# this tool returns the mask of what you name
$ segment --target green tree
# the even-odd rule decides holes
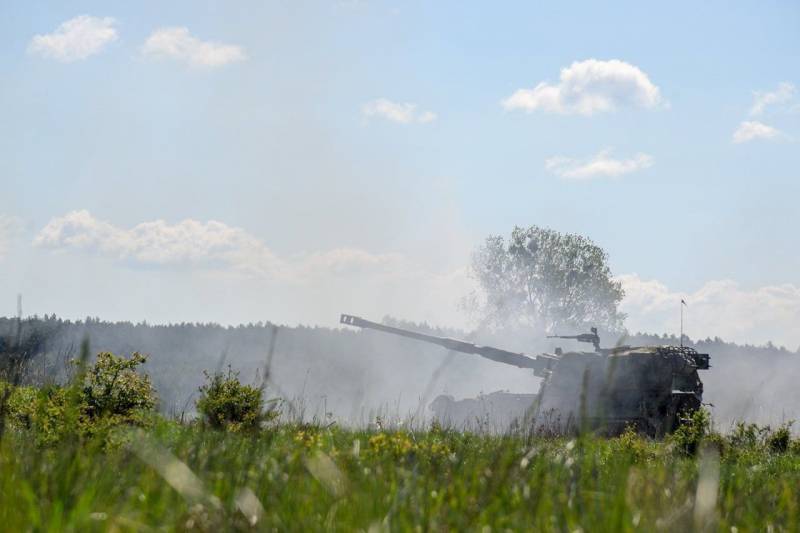
[[[588,238],[574,234],[563,234],[553,230],[532,226],[528,228],[515,227],[507,241],[501,236],[491,236],[474,251],[471,267],[472,274],[478,283],[479,289],[467,299],[467,307],[476,314],[481,323],[490,327],[532,327],[551,333],[582,329],[592,325],[612,331],[621,330],[625,316],[617,308],[624,295],[621,283],[613,279],[608,263],[608,254]]]

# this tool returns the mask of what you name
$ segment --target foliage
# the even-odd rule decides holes
[[[96,361],[86,374],[82,390],[83,411],[89,418],[97,418],[105,416],[118,416],[127,417],[140,410],[152,410],[156,404],[156,396],[149,377],[136,372],[136,367],[146,362],[146,356],[136,352],[128,359],[116,356],[108,352],[98,353]]]
[[[592,325],[615,331],[621,329],[624,315],[618,311],[618,306],[624,295],[621,283],[612,278],[607,253],[588,238],[573,234],[563,234],[553,230],[532,226],[528,228],[515,227],[508,241],[501,236],[490,236],[473,254],[471,270],[481,289],[481,296],[473,298],[471,305],[485,324],[497,326],[515,325],[540,328],[550,333],[559,331],[578,330]]]
[[[635,462],[639,463],[656,460],[658,459],[657,446],[654,446],[652,441],[644,437],[638,432],[634,426],[628,426],[624,432],[616,438],[611,441],[617,453],[623,454],[632,458]]]
[[[789,451],[791,444],[791,422],[782,425],[773,430],[770,426],[760,426],[751,423],[739,422],[733,428],[728,438],[732,450],[739,454],[758,454],[765,450],[779,454]]]
[[[111,434],[114,429],[126,425],[147,426],[156,402],[156,395],[148,377],[136,372],[136,368],[146,361],[146,356],[136,353],[129,359],[106,352],[99,354],[95,363],[85,372],[78,374],[76,381],[66,386],[50,385],[40,388],[25,386],[13,386],[7,383],[0,384],[4,390],[9,389],[6,417],[13,427],[19,430],[30,430],[34,441],[40,445],[47,446],[63,443],[65,439],[74,438],[93,440],[99,439],[108,444],[115,440]]]
[[[729,439],[733,447],[738,450],[751,449],[758,447],[763,443],[770,430],[768,426],[760,426],[750,423],[739,422],[734,427]]]
[[[679,452],[692,456],[696,454],[700,447],[700,445],[710,432],[711,428],[711,415],[707,409],[702,408],[695,411],[688,416],[687,419],[670,437]]]
[[[33,440],[39,445],[44,447],[62,444],[66,441],[84,434],[87,424],[80,421],[80,404],[75,404],[74,398],[71,398],[67,388],[56,386],[50,386],[40,390],[35,405],[35,413],[31,425]]]
[[[767,447],[772,451],[776,453],[783,453],[789,450],[791,442],[791,423],[788,423],[781,426],[769,434],[766,440]]]
[[[198,411],[202,414],[204,419],[212,428],[233,431],[252,431],[258,429],[264,421],[268,421],[277,417],[277,411],[273,410],[265,412],[264,407],[263,393],[261,389],[250,385],[242,384],[239,378],[239,372],[233,372],[229,366],[227,374],[219,372],[213,374],[205,373],[206,383],[200,387],[200,397],[196,403]]]
[[[5,414],[11,424],[26,428],[30,428],[33,422],[35,415],[38,392],[35,387],[25,386],[19,386],[15,387],[7,382],[0,382],[0,397],[6,397]]]
[[[434,461],[449,457],[452,452],[446,440],[435,429],[419,440],[416,435],[404,431],[390,432],[379,432],[371,436],[368,440],[369,452],[376,455],[389,455],[400,461],[407,461],[412,460],[416,462],[422,457],[429,461]]]

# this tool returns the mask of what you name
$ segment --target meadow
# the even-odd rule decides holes
[[[68,384],[35,387],[4,383],[0,388],[2,431],[0,443],[0,523],[5,531],[421,531],[425,530],[490,531],[797,531],[800,527],[800,441],[794,440],[788,424],[774,429],[741,423],[722,434],[714,430],[705,411],[700,411],[674,435],[658,442],[629,431],[613,439],[587,434],[567,436],[536,434],[521,430],[498,434],[463,431],[434,424],[417,427],[377,419],[362,429],[341,427],[331,420],[302,422],[284,417],[280,406],[262,398],[263,389],[241,383],[235,372],[209,374],[197,405],[200,417],[190,421],[166,417],[154,411],[155,397],[149,379],[136,371],[145,358],[137,354],[129,359],[101,353],[93,365],[80,367]]]
[[[220,530],[335,531],[463,530],[620,531],[798,531],[800,452],[793,442],[787,450],[773,450],[758,437],[751,441],[743,434],[700,448],[696,456],[688,456],[672,442],[653,442],[628,433],[612,440],[585,436],[572,439],[477,435],[433,428],[426,431],[380,430],[352,431],[336,427],[281,425],[256,435],[204,430],[161,420],[148,430],[126,431],[118,448],[108,450],[92,443],[70,442],[54,448],[36,447],[25,433],[7,432],[0,448],[0,521],[6,531],[216,531]]]

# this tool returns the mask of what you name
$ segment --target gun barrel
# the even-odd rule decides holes
[[[524,354],[512,352],[488,346],[482,346],[456,339],[434,336],[372,322],[356,316],[341,314],[340,323],[366,329],[371,329],[438,345],[450,350],[466,353],[476,354],[494,361],[523,368],[530,368],[536,370],[541,370],[548,367],[555,358],[542,356],[532,357]]]

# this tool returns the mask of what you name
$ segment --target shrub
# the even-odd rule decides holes
[[[152,410],[156,404],[156,394],[148,376],[137,374],[136,367],[146,362],[146,356],[136,352],[128,359],[116,356],[109,352],[101,352],[85,376],[82,389],[82,413],[93,419],[105,416],[113,416],[125,418],[133,416],[136,412]]]
[[[70,423],[75,416],[68,416],[77,410],[75,405],[70,410],[70,401],[67,389],[59,386],[48,386],[38,391],[38,395],[36,403],[36,410],[32,426],[37,444],[46,446],[61,442],[66,436],[80,434],[85,424],[76,423],[73,427]]]
[[[695,455],[698,450],[700,444],[709,433],[711,428],[711,419],[709,411],[705,408],[701,408],[692,413],[688,418],[670,437],[671,441],[676,445],[677,450],[686,455]]]
[[[761,427],[753,423],[738,422],[733,429],[729,436],[729,440],[732,448],[739,451],[751,451],[760,448],[765,441],[771,430],[768,426]]]
[[[800,455],[800,440],[796,439],[794,439],[790,441],[789,446],[787,451],[792,454],[796,455]]]
[[[4,411],[3,416],[7,417],[12,426],[26,428],[30,428],[33,421],[36,408],[37,389],[29,386],[19,386],[15,387],[7,382],[0,382],[0,401],[6,400],[3,406]]]
[[[146,362],[146,356],[137,352],[133,353],[130,358],[120,357],[108,352],[101,352],[94,363],[79,382],[77,422],[81,437],[97,439],[105,447],[117,447],[125,439],[113,431],[118,427],[127,425],[140,426],[148,426],[151,422],[151,413],[157,403],[157,397],[148,375],[139,374],[136,370],[138,366]]]
[[[629,425],[622,434],[612,441],[614,448],[617,453],[627,454],[636,463],[640,463],[646,461],[656,459],[648,444],[647,438],[643,438],[641,434],[637,432],[634,426]]]
[[[42,445],[51,445],[61,442],[68,437],[87,438],[100,437],[105,445],[109,443],[111,431],[120,425],[134,425],[143,426],[149,424],[149,414],[156,405],[156,395],[148,376],[138,374],[135,368],[146,361],[146,357],[135,352],[129,359],[106,352],[99,354],[96,362],[84,373],[79,373],[77,380],[67,386],[50,385],[39,389],[1,383],[0,387],[8,399],[4,414],[15,429],[32,430],[35,443]]]
[[[789,450],[791,443],[791,423],[787,423],[782,425],[767,436],[766,443],[770,450],[775,453],[783,453]]]
[[[239,379],[239,372],[233,372],[229,366],[227,374],[218,371],[212,374],[204,372],[207,381],[199,390],[201,394],[196,403],[197,408],[206,423],[213,428],[234,431],[249,431],[258,429],[262,422],[271,420],[277,417],[277,411],[271,410],[264,413],[264,402],[261,389],[250,385],[242,384]]]

